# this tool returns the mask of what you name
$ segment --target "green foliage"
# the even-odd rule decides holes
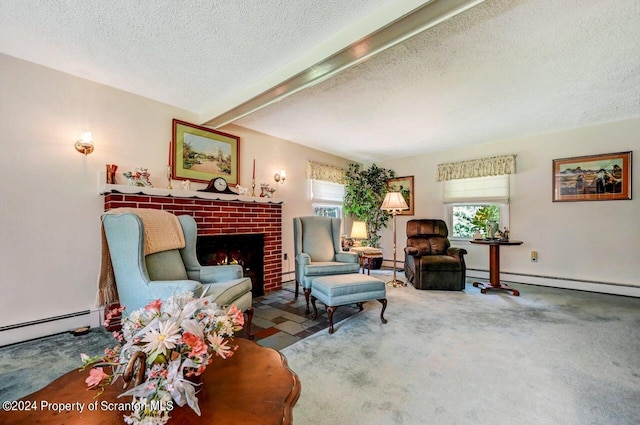
[[[472,238],[474,231],[485,231],[487,221],[490,220],[500,221],[500,206],[493,204],[486,205],[456,205],[453,210],[453,236],[464,238]]]
[[[500,209],[498,205],[492,204],[490,205],[484,205],[479,208],[476,213],[472,220],[473,225],[479,230],[484,230],[486,225],[487,221],[492,220],[499,222],[500,218]]]
[[[374,247],[380,247],[380,238],[378,233],[382,228],[386,228],[390,215],[385,211],[379,210],[387,191],[387,181],[395,176],[395,171],[379,167],[374,164],[367,169],[361,169],[360,165],[356,163],[350,163],[344,180],[345,186],[345,195],[343,207],[346,213],[350,214],[357,219],[366,222],[368,238],[365,244]]]

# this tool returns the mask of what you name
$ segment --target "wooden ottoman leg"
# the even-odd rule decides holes
[[[334,332],[333,315],[334,311],[339,307],[327,306],[326,305],[326,310],[328,314],[329,322],[329,334],[333,334]]]
[[[361,302],[356,304],[359,309],[359,311],[363,311],[364,307],[363,309],[363,303]]]
[[[386,298],[384,299],[379,299],[378,301],[382,304],[382,308],[381,315],[380,315],[382,323],[387,323],[387,319],[384,318],[384,313],[386,309],[387,305],[387,300]]]
[[[314,320],[316,319],[318,314],[316,304],[316,298],[313,296],[311,296],[311,302],[313,307],[314,313],[312,317],[313,321]]]

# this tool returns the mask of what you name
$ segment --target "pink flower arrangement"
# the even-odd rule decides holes
[[[198,385],[186,378],[202,375],[215,356],[225,359],[233,355],[238,346],[229,345],[234,333],[242,329],[245,317],[235,305],[225,311],[212,301],[212,297],[194,298],[191,293],[170,297],[164,302],[157,300],[123,318],[122,330],[113,334],[121,345],[105,350],[104,356],[91,357],[81,354],[84,367],[93,366],[86,381],[88,388],[101,390],[96,397],[104,391],[105,386],[113,383],[126,372],[128,363],[143,359],[145,367],[144,378],[119,396],[133,396],[133,405],[139,408],[123,418],[127,424],[163,424],[167,422],[174,402],[179,406],[189,405],[199,416],[200,412],[196,395]],[[125,308],[107,313],[105,323],[107,327],[111,318],[119,317]],[[105,372],[105,367],[111,367],[111,373]]]

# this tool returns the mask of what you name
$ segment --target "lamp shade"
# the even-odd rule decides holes
[[[380,209],[391,212],[396,212],[409,209],[409,208],[404,198],[400,192],[387,192],[387,193]]]
[[[352,225],[351,233],[350,237],[353,239],[367,239],[367,234],[366,223],[362,221],[354,221]]]

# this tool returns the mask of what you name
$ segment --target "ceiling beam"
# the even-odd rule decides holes
[[[362,62],[370,57],[387,49],[481,3],[486,0],[433,0],[419,7],[334,54],[248,100],[207,121],[203,124],[216,128],[223,126],[241,118],[282,99],[321,82],[350,67]]]

